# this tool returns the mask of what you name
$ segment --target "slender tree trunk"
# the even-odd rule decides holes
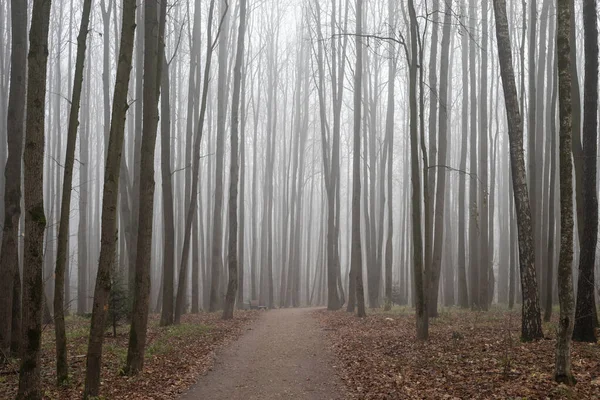
[[[363,14],[363,0],[356,0],[356,52],[357,56],[354,83],[354,130],[353,163],[352,204],[352,244],[351,267],[351,279],[355,278],[356,284],[356,302],[358,309],[358,317],[366,317],[363,286],[362,271],[362,253],[361,238],[360,215],[360,193],[361,189],[360,176],[360,144],[362,97],[361,93],[363,73],[362,40],[360,36],[362,34]]]
[[[67,150],[64,168],[64,175],[57,252],[55,279],[54,315],[56,343],[57,385],[60,386],[68,381],[67,343],[66,338],[64,315],[65,273],[68,256],[69,228],[72,182],[77,134],[79,123],[79,112],[81,100],[86,46],[92,0],[84,0],[83,9],[79,34],[72,95],[67,137]]]
[[[527,187],[523,145],[523,127],[517,94],[512,59],[512,54],[505,0],[494,0],[494,9],[496,20],[496,34],[498,46],[498,56],[503,84],[510,146],[512,180],[517,216],[519,243],[519,259],[521,271],[521,281],[523,294],[521,338],[525,341],[537,340],[543,337],[536,279],[534,246],[531,219],[531,212]]]
[[[191,230],[196,210],[200,164],[200,156],[201,142],[206,114],[209,83],[213,51],[214,47],[212,31],[209,28],[207,38],[207,51],[205,63],[203,86],[199,118],[195,128],[196,132],[195,136],[192,161],[193,161],[192,182],[190,205],[187,210],[185,225],[181,263],[180,268],[176,301],[174,323],[179,324],[182,313],[183,315],[186,290],[186,282],[188,274],[187,268],[188,264],[187,260],[189,256]],[[215,0],[211,0],[208,16],[208,27],[212,26],[215,4]]]
[[[211,263],[212,267],[209,311],[213,312],[222,308],[223,302],[223,294],[220,289],[221,286],[223,258],[222,252],[223,236],[223,204],[224,182],[223,171],[224,153],[226,110],[227,92],[226,88],[227,72],[227,46],[228,42],[227,37],[229,22],[228,4],[226,0],[221,0],[222,30],[219,45],[219,57],[218,80],[220,88],[217,95],[217,117],[216,150],[215,189],[212,235]]]
[[[100,255],[97,274],[87,355],[84,399],[99,396],[102,347],[106,323],[107,305],[109,296],[117,241],[117,222],[116,215],[118,199],[120,163],[123,145],[125,117],[128,107],[127,93],[128,93],[134,41],[136,0],[123,0],[122,24],[120,45],[112,109],[112,115],[104,181],[104,186],[102,206],[102,226]]]
[[[459,253],[458,258],[458,303],[461,308],[469,308],[469,293],[467,285],[467,276],[466,272],[467,258],[467,239],[465,222],[467,217],[466,208],[466,186],[467,176],[462,173],[459,178],[458,200],[459,204],[459,228],[458,249]],[[461,132],[462,137],[460,169],[466,172],[467,166],[468,128],[469,81],[468,66],[468,39],[466,34],[461,36],[462,57],[461,61],[462,67],[462,74],[463,84]],[[465,15],[465,1],[460,0],[461,14]],[[469,230],[472,225],[469,224]]]
[[[429,299],[428,303],[429,313],[429,317],[438,317],[438,299],[444,241],[444,217],[446,185],[446,167],[448,156],[447,146],[448,132],[448,108],[449,100],[448,91],[449,69],[450,34],[451,24],[452,0],[447,0],[445,4],[444,17],[444,21],[441,45],[442,49],[440,63],[440,81],[438,97],[439,107],[439,129],[438,156],[436,164],[433,169],[437,170],[436,189],[436,203],[434,219],[435,223],[432,263],[432,277],[429,288]]]
[[[239,141],[238,136],[239,122],[239,116],[240,100],[242,73],[242,66],[244,62],[244,46],[246,27],[246,0],[240,0],[240,18],[237,44],[236,59],[234,69],[234,77],[232,100],[231,154],[230,181],[229,206],[229,222],[230,226],[229,239],[229,252],[228,256],[229,272],[229,279],[224,310],[223,313],[223,319],[232,319],[238,287],[238,254],[238,192],[239,174],[238,153]],[[244,206],[242,201],[241,207]]]
[[[173,188],[171,166],[171,138],[170,125],[171,121],[170,108],[170,99],[169,66],[166,61],[166,57],[163,57],[161,104],[161,165],[163,208],[164,249],[163,258],[163,281],[162,308],[160,326],[168,326],[173,324],[174,300],[175,236],[174,207]]]
[[[156,140],[158,123],[158,104],[160,91],[161,73],[163,63],[165,22],[166,16],[166,0],[161,0],[160,13],[160,23],[158,1],[145,1],[144,6],[145,29],[144,34],[144,55],[143,136],[141,146],[141,161],[138,227],[134,294],[127,360],[124,372],[129,375],[136,375],[143,369],[149,308],[150,290],[150,275],[152,248],[152,235],[154,204],[155,172],[154,164]]]

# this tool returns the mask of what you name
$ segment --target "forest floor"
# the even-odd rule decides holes
[[[371,310],[366,318],[360,319],[343,311],[335,312],[319,311],[315,314],[328,336],[342,367],[341,376],[351,393],[351,398],[366,399],[600,399],[600,344],[574,343],[572,354],[573,371],[578,382],[574,388],[554,383],[553,376],[557,313],[551,322],[543,324],[546,339],[532,343],[521,343],[520,338],[520,311],[510,311],[495,308],[488,312],[474,312],[456,309],[442,309],[439,317],[430,321],[430,340],[425,343],[416,342],[414,313],[411,309],[398,307],[389,312]]]
[[[261,313],[257,311],[236,311],[235,320],[223,321],[220,313],[187,315],[183,316],[181,325],[168,327],[159,327],[159,315],[151,315],[149,323],[145,363],[143,374],[135,377],[122,376],[121,372],[126,360],[129,329],[128,325],[118,326],[116,338],[112,334],[112,329],[107,329],[103,347],[101,399],[119,400],[176,399],[191,386],[214,365],[215,354],[218,349],[240,337],[249,329],[251,323],[260,317]],[[82,317],[67,317],[67,333],[70,381],[68,385],[59,389],[56,388],[54,326],[45,326],[42,344],[42,382],[45,399],[81,399],[85,377],[85,357],[87,348],[90,320]],[[0,399],[11,399],[15,397],[18,385],[18,361],[14,360],[11,364],[0,365]]]
[[[343,382],[339,377],[335,365],[337,361],[332,352],[324,331],[314,317],[315,309],[278,309],[265,312],[259,321],[241,338],[218,355],[215,367],[206,375],[201,377],[197,384],[181,400],[269,400],[280,399],[291,400],[308,399],[331,400],[348,398]]]

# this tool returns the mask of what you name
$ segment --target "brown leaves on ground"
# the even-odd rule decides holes
[[[321,311],[316,314],[332,343],[341,365],[341,375],[355,398],[364,399],[600,399],[600,344],[574,343],[572,353],[573,371],[578,382],[574,388],[556,384],[553,377],[556,322],[544,325],[547,339],[532,343],[521,343],[520,338],[520,315],[519,311],[494,310],[487,312],[475,312],[453,309],[439,313],[441,317],[430,320],[430,339],[427,343],[417,342],[415,334],[415,315],[408,309],[395,309],[388,313],[373,313],[362,319],[342,311],[336,312]]]
[[[146,355],[143,373],[134,377],[122,376],[121,371],[126,361],[129,327],[124,325],[118,328],[116,338],[112,336],[112,329],[107,329],[103,349],[101,398],[110,399],[145,399],[175,399],[195,383],[198,377],[208,371],[213,365],[215,350],[237,338],[246,331],[248,325],[260,315],[258,311],[236,311],[235,319],[223,322],[220,313],[188,315],[183,316],[181,326],[159,327],[159,315],[150,316],[147,340]],[[77,399],[82,397],[85,375],[85,364],[90,320],[71,316],[67,321],[67,334],[69,357],[69,385],[57,390],[56,385],[54,331],[50,325],[44,331],[42,347],[42,381],[45,399]],[[13,364],[0,366],[0,399],[14,398],[18,387],[18,364],[16,360]]]

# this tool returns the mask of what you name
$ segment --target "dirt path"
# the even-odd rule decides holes
[[[260,319],[242,338],[218,354],[215,366],[208,374],[200,378],[197,384],[181,400],[226,400],[311,399],[346,399],[343,384],[336,373],[333,357],[327,346],[325,335],[311,315],[312,309],[283,309],[266,311]]]

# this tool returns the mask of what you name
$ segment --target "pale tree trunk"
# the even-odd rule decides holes
[[[458,257],[458,303],[461,308],[469,308],[469,293],[467,285],[466,264],[467,266],[467,239],[465,222],[468,214],[468,209],[466,204],[466,186],[467,176],[460,173],[458,194],[459,210],[458,216],[459,220]],[[469,92],[468,87],[469,83],[468,76],[468,40],[467,35],[462,35],[461,40],[462,56],[461,61],[463,85],[462,107],[461,120],[461,132],[462,138],[460,162],[460,169],[466,172],[467,166],[468,128],[468,116]],[[460,8],[461,14],[465,15],[465,1],[461,0]]]
[[[479,102],[480,106],[478,119],[479,125],[479,167],[478,175],[480,178],[482,187],[478,189],[479,197],[479,224],[480,228],[479,237],[480,250],[478,267],[479,269],[479,288],[478,295],[479,299],[478,303],[481,310],[487,311],[488,307],[489,287],[490,260],[489,237],[489,212],[490,192],[488,172],[488,159],[492,158],[488,146],[488,136],[489,132],[487,128],[488,120],[488,44],[489,40],[488,33],[488,0],[482,0],[482,19],[481,50],[480,57],[481,61],[480,84],[480,95]],[[493,257],[493,247],[491,256]]]
[[[397,66],[396,48],[394,43],[389,43],[388,78],[388,99],[386,121],[387,170],[387,213],[388,221],[387,236],[385,244],[385,310],[390,310],[392,303],[392,284],[393,244],[393,209],[392,200],[393,188],[392,184],[394,123],[395,97],[395,82]],[[396,23],[396,4],[394,0],[388,0],[388,14],[390,30],[393,34],[393,28]],[[382,173],[382,179],[384,179],[384,174]],[[383,206],[381,212],[383,214]]]
[[[352,242],[351,265],[351,279],[354,279],[356,283],[356,303],[359,317],[366,317],[362,272],[362,255],[360,217],[360,193],[361,189],[360,176],[360,145],[361,123],[362,95],[361,96],[363,68],[363,46],[361,37],[363,20],[363,0],[356,0],[356,51],[357,57],[356,62],[354,82],[354,119],[353,172],[352,195]]]
[[[115,259],[117,240],[117,221],[116,214],[118,201],[119,183],[119,174],[121,163],[126,113],[128,108],[128,93],[134,41],[136,0],[123,0],[122,25],[115,85],[113,100],[111,125],[104,180],[104,187],[102,203],[102,225],[100,255],[97,274],[87,355],[84,399],[99,396],[102,348],[107,311],[106,309],[110,292],[112,275]]]
[[[241,76],[241,98],[240,125],[240,186],[239,201],[240,205],[239,212],[239,231],[238,246],[239,250],[238,261],[238,285],[237,308],[242,310],[244,306],[245,262],[245,256],[246,252],[245,245],[246,241],[245,230],[245,205],[246,169],[246,159],[245,155],[246,151],[246,144],[245,140],[246,136],[247,110],[246,95],[247,91],[246,86],[246,78],[248,71],[248,63],[247,61]]]
[[[429,317],[438,317],[438,300],[439,288],[442,260],[442,255],[444,244],[444,222],[446,183],[446,167],[448,156],[447,146],[448,132],[448,110],[449,100],[448,91],[449,69],[450,64],[449,61],[452,0],[447,0],[445,3],[441,49],[440,70],[440,81],[438,97],[439,107],[439,135],[437,164],[431,168],[437,172],[436,186],[436,203],[434,219],[435,228],[431,269],[432,274],[429,289],[429,299],[428,303],[429,313]]]
[[[208,93],[210,74],[210,70],[214,46],[212,32],[209,28],[207,38],[207,51],[205,63],[203,86],[199,118],[196,125],[195,130],[196,131],[193,148],[192,182],[190,203],[187,212],[184,231],[182,255],[180,259],[180,266],[175,308],[174,324],[179,324],[184,310],[188,261],[191,238],[191,229],[197,207],[199,173],[200,167],[200,156],[201,142],[206,114]],[[215,4],[215,0],[211,0],[208,16],[208,22],[207,26],[212,26]]]
[[[521,338],[525,341],[537,340],[543,337],[536,278],[533,233],[531,221],[531,212],[527,187],[523,145],[523,123],[520,113],[512,61],[512,54],[505,0],[494,0],[494,9],[496,21],[496,33],[498,49],[498,57],[503,85],[509,135],[512,179],[517,216],[519,244],[519,260],[521,271],[521,280],[523,296]]]
[[[544,309],[544,321],[551,321],[553,302],[554,269],[556,262],[556,253],[555,249],[556,233],[556,177],[557,155],[557,109],[556,105],[558,95],[556,65],[555,26],[555,20],[550,27],[549,36],[552,43],[550,52],[551,56],[548,60],[547,69],[548,82],[547,98],[550,99],[547,112],[547,127],[549,128],[550,142],[549,165],[550,181],[549,185],[550,189],[548,211],[548,225],[547,266],[545,278]]]
[[[561,214],[560,221],[561,243],[557,277],[558,283],[560,311],[556,348],[555,381],[570,384],[576,383],[571,371],[571,338],[574,327],[574,304],[572,271],[573,257],[573,230],[574,226],[573,213],[573,175],[572,144],[573,130],[572,122],[571,83],[572,85],[570,49],[571,12],[570,0],[557,0],[557,52],[559,103],[559,114],[560,128],[559,132],[560,200]]]
[[[90,272],[88,261],[88,254],[89,250],[88,245],[88,219],[89,177],[89,144],[90,120],[89,109],[90,111],[91,62],[88,62],[86,67],[84,87],[84,98],[88,101],[84,104],[86,109],[82,113],[82,132],[80,136],[79,153],[79,160],[81,163],[79,173],[79,218],[77,238],[78,257],[77,259],[78,267],[77,310],[77,315],[82,315],[88,311],[88,280]]]
[[[64,167],[64,173],[57,252],[55,280],[54,315],[56,342],[57,384],[59,386],[68,381],[67,347],[64,316],[65,273],[68,256],[69,231],[72,182],[79,117],[84,68],[86,45],[92,0],[86,0],[83,5],[83,9],[79,34],[72,95],[67,137],[67,149]]]
[[[429,65],[429,95],[430,99],[429,116],[429,145],[428,158],[429,162],[424,173],[425,197],[426,201],[425,208],[425,264],[430,273],[426,277],[426,288],[428,299],[428,317],[436,316],[437,310],[437,286],[433,282],[439,282],[441,267],[441,259],[436,263],[434,259],[435,245],[434,231],[438,230],[437,222],[436,193],[436,181],[439,177],[440,172],[436,168],[438,158],[437,137],[438,107],[439,95],[437,81],[438,50],[439,0],[432,0],[432,22],[431,47]],[[437,242],[439,248],[442,242]],[[436,290],[435,295],[432,293]]]
[[[218,84],[219,88],[217,96],[217,113],[215,185],[213,220],[212,233],[211,264],[211,276],[210,299],[209,311],[215,311],[221,309],[223,304],[223,294],[220,290],[221,286],[223,258],[222,250],[223,238],[223,221],[224,173],[223,169],[224,157],[226,112],[227,90],[226,91],[228,53],[227,48],[228,43],[227,36],[229,28],[229,19],[228,4],[226,0],[221,0],[222,29],[221,36],[219,40],[219,53],[218,60],[219,64],[218,73]]]
[[[482,306],[479,301],[479,281],[479,268],[481,260],[479,255],[481,250],[480,241],[480,235],[482,234],[480,220],[480,211],[478,199],[478,190],[487,190],[487,188],[479,187],[477,179],[471,179],[469,185],[469,201],[468,205],[469,223],[470,285],[470,297],[472,309],[478,309]],[[475,42],[471,39],[469,42],[470,98],[470,142],[469,165],[469,173],[476,176],[478,172],[477,125],[477,97],[476,54]],[[475,34],[476,30],[476,16],[477,6],[475,0],[469,0],[469,27],[471,34]]]
[[[246,26],[246,0],[240,0],[240,17],[236,56],[233,79],[232,110],[231,147],[230,185],[229,202],[229,222],[230,226],[229,237],[229,252],[228,257],[229,279],[223,315],[223,319],[229,319],[233,318],[234,309],[238,287],[238,254],[238,192],[239,174],[238,153],[239,141],[238,137],[239,123],[239,116],[240,100],[242,71],[242,67],[244,60],[244,45]],[[240,207],[244,207],[243,201]]]
[[[51,2],[47,0],[35,0],[33,3],[28,61],[25,143],[23,156],[24,176],[25,226],[24,236],[23,304],[21,366],[19,374],[19,386],[17,399],[42,399],[41,376],[41,355],[42,313],[44,293],[43,275],[43,243],[46,220],[44,213],[43,192],[43,173],[45,132],[44,127],[48,49],[48,37]]]
[[[598,325],[597,310],[595,300],[595,257],[598,232],[598,205],[596,176],[597,172],[598,82],[598,34],[596,0],[585,0],[583,10],[585,49],[584,117],[583,126],[583,197],[585,216],[583,221],[579,220],[579,224],[583,224],[584,233],[581,239],[581,250],[577,291],[577,302],[573,340],[596,343],[594,330]]]
[[[19,277],[19,264],[18,243],[19,223],[21,212],[21,175],[26,94],[27,50],[27,3],[20,0],[11,0],[11,7],[11,46],[12,50],[10,66],[10,91],[8,96],[7,129],[8,156],[4,173],[5,178],[4,197],[4,221],[2,233],[2,242],[0,254],[0,296],[0,318],[3,322],[0,326],[0,353],[9,355],[11,346],[11,340],[18,339],[11,336],[16,327],[12,327],[13,313],[13,305],[20,304],[21,299],[14,296],[14,287],[20,287],[20,282],[14,280]]]

